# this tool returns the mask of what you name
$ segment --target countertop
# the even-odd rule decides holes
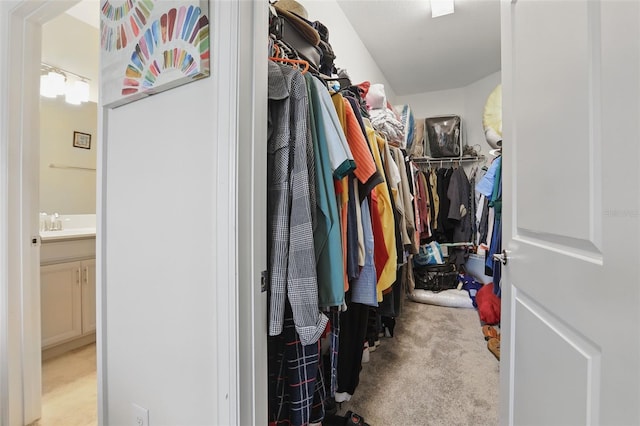
[[[56,241],[70,239],[91,238],[95,238],[96,233],[96,229],[91,227],[84,228],[72,228],[55,231],[40,231],[41,242]]]

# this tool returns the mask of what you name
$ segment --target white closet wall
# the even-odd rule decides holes
[[[236,424],[236,365],[235,361],[236,317],[233,295],[238,286],[235,271],[237,256],[246,255],[243,248],[236,249],[237,161],[237,125],[233,113],[240,87],[231,64],[238,63],[237,35],[250,33],[251,11],[239,11],[237,2],[211,2],[211,76],[105,112],[105,132],[103,214],[103,300],[104,366],[103,375],[106,425],[132,425],[132,403],[148,409],[152,425],[191,425]]]
[[[421,118],[449,114],[459,114],[462,118],[467,145],[480,144],[483,155],[487,155],[491,148],[486,142],[482,125],[482,117],[487,97],[501,81],[501,72],[495,72],[465,87],[397,97],[396,105],[409,103],[416,118]]]
[[[335,63],[336,67],[346,69],[354,85],[365,81],[384,84],[387,98],[393,105],[396,98],[395,92],[374,60],[340,7],[336,0],[300,0],[300,3],[304,6],[308,13],[309,20],[322,22],[329,30],[329,41],[336,56]]]

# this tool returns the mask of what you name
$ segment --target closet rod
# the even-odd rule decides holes
[[[472,246],[476,245],[472,242],[460,242],[456,243],[440,243],[441,246],[450,247],[465,247]]]
[[[417,163],[433,163],[456,162],[468,162],[485,161],[485,155],[479,155],[481,156],[457,157],[445,157],[441,158],[429,157],[413,157],[411,160]]]
[[[96,169],[94,168],[67,165],[50,163],[49,166],[51,168],[68,169],[81,170],[96,171]]]

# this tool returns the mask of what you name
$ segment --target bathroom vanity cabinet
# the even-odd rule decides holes
[[[96,319],[96,278],[95,239],[95,235],[74,235],[64,239],[58,235],[55,239],[42,238],[41,253],[41,266],[40,270],[42,345],[43,352],[53,356],[95,341]]]

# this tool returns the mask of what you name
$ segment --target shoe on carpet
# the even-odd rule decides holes
[[[369,426],[369,424],[365,423],[363,417],[356,414],[350,411],[348,411],[345,416],[333,415],[325,416],[325,417],[322,423],[323,426]]]
[[[493,326],[489,325],[483,325],[482,330],[484,337],[487,341],[491,338],[495,338],[499,336],[498,332],[497,331]]]
[[[345,426],[368,426],[368,424],[364,422],[364,418],[361,416],[351,411],[347,411],[345,415],[346,419]]]
[[[370,351],[369,347],[368,342],[365,342],[363,352],[362,361],[360,362],[364,363],[368,363],[370,360]]]
[[[336,392],[334,398],[337,403],[341,403],[346,401],[350,401],[352,395],[346,392]]]
[[[499,336],[497,337],[493,337],[488,340],[487,345],[488,350],[499,360],[500,360],[500,340]]]

